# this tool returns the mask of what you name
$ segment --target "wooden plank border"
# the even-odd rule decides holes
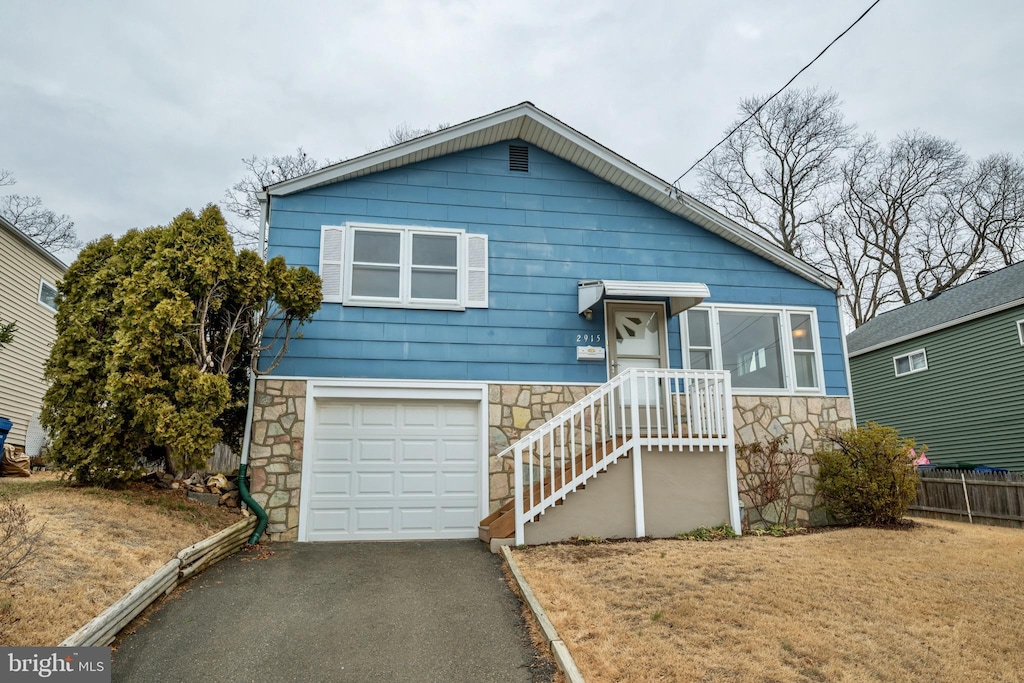
[[[212,565],[239,550],[256,524],[254,516],[242,520],[204,540],[179,552],[176,556],[73,634],[60,643],[59,647],[105,646],[110,644],[124,627],[147,607],[163,595],[169,594],[175,588],[199,571]]]

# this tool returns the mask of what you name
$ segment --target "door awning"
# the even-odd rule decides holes
[[[707,285],[702,283],[640,281],[595,280],[578,282],[578,299],[579,313],[583,314],[604,298],[614,299],[636,297],[669,299],[669,316],[674,316],[687,309],[697,305],[710,295]]]

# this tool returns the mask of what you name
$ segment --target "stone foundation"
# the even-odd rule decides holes
[[[817,468],[809,458],[821,444],[820,432],[832,429],[845,430],[853,427],[850,398],[846,397],[758,396],[734,396],[734,425],[737,447],[782,436],[786,437],[785,447],[805,456],[805,462],[794,479],[796,495],[792,502],[789,523],[803,525],[821,525],[827,522],[816,488]],[[748,473],[738,453],[737,462],[740,496],[744,504],[748,523],[752,525],[769,524],[784,520],[770,519],[762,520],[752,506],[748,491],[750,482],[757,473]]]
[[[510,498],[513,485],[513,461],[509,458],[498,459],[493,457],[526,434],[540,426],[591,392],[595,386],[562,385],[490,384],[488,388],[488,422],[489,510],[493,511]]]
[[[306,381],[259,379],[256,383],[249,466],[253,499],[265,509],[269,516],[268,535],[272,541],[297,541],[301,476],[306,404]]]

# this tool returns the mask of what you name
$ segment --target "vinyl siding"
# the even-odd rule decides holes
[[[971,463],[1024,471],[1024,350],[1017,335],[1016,322],[1024,317],[1022,306],[851,358],[850,364],[858,422],[872,421],[895,427],[903,435],[928,446],[928,457],[935,464]],[[928,369],[896,378],[892,358],[922,348],[926,350]]]
[[[29,418],[38,412],[46,387],[43,377],[43,369],[56,335],[54,313],[37,302],[41,277],[56,285],[63,275],[62,271],[0,226],[0,319],[5,323],[15,320],[18,328],[14,342],[0,350],[0,415],[15,423],[6,443],[23,446]]]
[[[289,354],[273,374],[285,376],[348,377],[540,382],[604,382],[608,377],[604,363],[576,362],[576,334],[605,334],[602,309],[588,322],[577,313],[577,281],[595,279],[707,282],[712,302],[816,307],[818,313],[827,394],[847,395],[835,294],[603,180],[574,165],[529,145],[530,172],[508,171],[508,143],[500,143],[271,199],[269,254],[284,256],[288,262],[317,269],[321,226],[355,222],[459,228],[489,235],[489,308],[456,312],[348,307],[328,302],[289,348]],[[682,357],[677,317],[668,321],[670,364],[679,368]]]

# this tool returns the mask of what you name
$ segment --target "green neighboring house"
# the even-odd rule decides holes
[[[980,465],[1024,471],[1024,263],[1017,263],[923,300],[879,315],[846,336],[858,423],[872,421],[897,428],[901,435],[928,446],[928,458],[937,466]]]

